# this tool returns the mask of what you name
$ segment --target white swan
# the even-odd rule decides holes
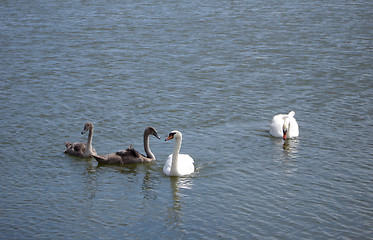
[[[169,176],[183,176],[188,175],[194,172],[194,160],[187,154],[179,154],[179,153],[181,146],[182,140],[182,136],[181,132],[180,132],[176,130],[170,132],[168,137],[165,141],[175,138],[175,142],[173,154],[170,154],[163,168],[164,175],[165,174]]]
[[[65,142],[66,148],[65,153],[66,153],[73,156],[84,157],[89,157],[93,156],[97,154],[95,149],[92,147],[93,129],[93,125],[91,122],[87,122],[84,127],[83,131],[80,133],[83,134],[88,131],[89,131],[88,140],[86,144],[84,143],[75,143]]]
[[[292,138],[300,136],[299,135],[299,129],[298,124],[295,118],[294,117],[295,113],[296,112],[292,111],[288,113],[290,114],[279,114],[273,117],[272,121],[270,125],[270,134],[275,137],[281,137],[285,140],[288,138]]]

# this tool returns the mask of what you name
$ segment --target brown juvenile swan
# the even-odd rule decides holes
[[[144,149],[147,156],[145,156],[137,151],[131,146],[125,150],[123,150],[103,156],[93,156],[97,161],[98,163],[105,164],[117,164],[138,163],[151,162],[155,160],[156,159],[154,155],[151,151],[149,147],[149,135],[153,135],[159,139],[160,139],[157,132],[155,128],[151,127],[147,127],[144,132],[143,140],[144,142]]]
[[[87,122],[84,127],[83,131],[80,133],[83,134],[88,131],[89,131],[88,140],[86,144],[84,143],[73,143],[67,142],[65,143],[66,147],[65,153],[66,153],[73,156],[84,157],[90,157],[94,155],[97,155],[96,151],[92,146],[93,129],[93,125],[91,122]]]

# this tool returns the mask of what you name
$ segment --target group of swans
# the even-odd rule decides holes
[[[83,134],[89,130],[89,134],[87,143],[71,143],[67,142],[65,143],[66,147],[65,153],[73,156],[82,157],[94,157],[98,163],[105,164],[117,164],[140,163],[152,162],[152,161],[156,160],[155,156],[150,149],[149,144],[149,136],[152,135],[159,139],[160,139],[156,129],[153,127],[147,127],[144,132],[143,139],[146,156],[142,154],[130,146],[130,147],[125,150],[118,151],[104,156],[97,155],[96,150],[92,147],[93,125],[91,122],[87,122],[84,127],[84,129],[81,133]],[[192,174],[194,171],[194,161],[188,154],[179,154],[182,141],[182,136],[181,132],[175,130],[171,132],[166,140],[175,139],[175,144],[173,154],[170,154],[163,169],[164,173],[169,176],[183,176]]]
[[[142,163],[151,162],[157,159],[150,149],[149,144],[149,136],[152,135],[159,139],[160,139],[155,128],[151,127],[146,128],[143,135],[144,149],[146,156],[142,154],[130,146],[130,147],[125,150],[118,151],[104,156],[97,155],[96,150],[92,147],[93,125],[91,122],[87,122],[81,134],[89,131],[88,139],[87,143],[71,143],[67,142],[65,143],[66,147],[65,153],[75,156],[82,157],[94,157],[98,163],[105,164],[115,164]],[[172,154],[170,154],[163,168],[164,175],[172,176],[183,176],[192,174],[194,171],[194,160],[187,154],[180,154],[182,139],[182,132],[174,130],[169,133],[169,135],[164,141],[175,139],[174,149]],[[281,137],[285,140],[299,136],[299,128],[296,119],[294,118],[295,112],[293,110],[287,114],[279,114],[274,116],[269,127],[270,127],[269,133],[275,137]]]

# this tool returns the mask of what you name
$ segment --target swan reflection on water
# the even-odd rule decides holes
[[[298,171],[298,160],[297,162],[298,154],[298,149],[300,141],[298,137],[293,139],[288,139],[284,141],[285,140],[279,139],[272,139],[275,146],[274,152],[274,156],[275,160],[279,165],[284,172],[284,176],[288,177],[292,175],[296,172]]]
[[[275,151],[277,155],[279,155],[283,156],[284,160],[287,159],[293,159],[297,157],[299,141],[300,141],[299,138],[288,139],[286,140],[272,138],[272,142],[274,143],[276,147]]]
[[[284,181],[295,174],[298,170],[299,169],[298,164],[297,157],[298,159],[298,151],[299,139],[291,139],[284,141],[282,145],[282,148],[280,148],[282,151],[280,163],[281,164],[281,168],[284,172],[283,179]]]
[[[171,177],[170,180],[173,202],[172,206],[167,208],[168,214],[168,219],[170,222],[170,224],[177,225],[181,223],[182,209],[184,202],[182,202],[182,195],[180,191],[180,189],[191,189],[193,185],[192,178]]]
[[[298,152],[297,148],[299,144],[299,139],[290,139],[285,141],[284,140],[283,147],[283,152],[285,157],[288,158],[296,158]]]

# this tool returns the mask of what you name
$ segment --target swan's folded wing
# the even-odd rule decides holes
[[[126,157],[124,158],[130,157],[134,157],[138,158],[142,155],[140,153],[133,148],[131,147],[130,147],[125,150],[117,151],[116,154],[122,157]]]
[[[78,152],[80,151],[85,152],[85,147],[86,147],[84,143],[74,143],[73,145],[74,151]]]
[[[118,151],[115,153],[116,155],[124,157],[129,155],[129,152],[126,150],[122,150]]]

